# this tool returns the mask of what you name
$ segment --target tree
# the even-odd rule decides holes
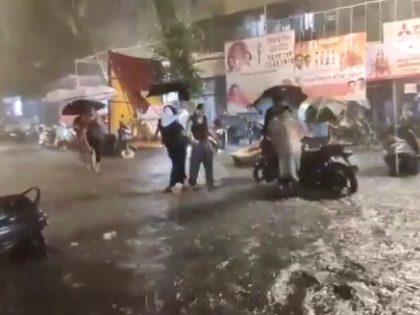
[[[199,32],[191,25],[183,21],[177,16],[173,0],[153,0],[157,15],[161,32],[161,38],[158,42],[153,44],[153,49],[156,57],[167,63],[168,76],[173,80],[183,80],[189,85],[193,96],[201,93],[202,85],[198,70],[194,65],[195,61],[192,53],[199,51],[201,41],[201,37]]]

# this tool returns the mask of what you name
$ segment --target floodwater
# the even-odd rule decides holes
[[[211,193],[201,191],[169,196],[156,192],[165,185],[167,170],[164,153],[140,153],[141,157],[135,160],[108,160],[100,175],[87,174],[70,154],[29,149],[24,156],[1,152],[2,164],[10,167],[1,170],[0,187],[5,191],[18,190],[37,183],[44,190],[43,207],[52,220],[45,234],[52,249],[48,259],[17,265],[4,265],[1,272],[0,301],[1,314],[110,314],[198,314],[268,314],[400,315],[420,313],[420,266],[418,190],[420,178],[387,178],[379,153],[367,152],[358,154],[362,167],[359,193],[353,197],[337,201],[309,200],[305,197],[282,200],[275,199],[267,193],[258,193],[250,180],[250,170],[233,170],[226,166],[222,187]],[[13,168],[19,169],[20,180],[16,179]]]

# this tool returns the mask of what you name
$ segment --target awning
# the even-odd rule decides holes
[[[99,86],[95,87],[80,87],[73,89],[59,89],[49,92],[46,96],[46,101],[49,103],[57,103],[70,102],[82,98],[90,100],[99,101],[105,101],[110,99],[114,97],[116,93],[114,89],[110,87],[106,86]]]
[[[146,112],[150,105],[142,93],[149,91],[151,85],[160,83],[162,80],[164,72],[162,64],[157,60],[133,57],[111,51],[109,54],[109,64],[111,69],[115,75],[123,91],[124,91],[130,102],[134,107],[142,112]]]

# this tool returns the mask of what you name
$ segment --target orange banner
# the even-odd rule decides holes
[[[345,99],[346,100],[360,100],[366,98],[365,58],[366,52],[366,33],[357,33],[348,35],[329,38],[300,43],[295,46],[295,65],[294,70],[295,82],[303,88],[308,95],[312,97],[321,96],[327,96]]]

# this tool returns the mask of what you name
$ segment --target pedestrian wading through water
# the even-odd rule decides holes
[[[105,133],[103,129],[103,124],[99,115],[93,108],[89,108],[83,113],[74,119],[73,124],[76,130],[80,153],[82,160],[88,168],[91,168],[97,172],[99,171],[103,153],[103,147],[105,139]]]
[[[198,104],[195,112],[190,119],[190,130],[192,135],[191,146],[190,170],[189,183],[193,187],[197,185],[197,179],[201,165],[204,166],[207,188],[212,189],[214,185],[213,166],[213,151],[209,139],[210,133],[208,123],[208,119],[205,113],[204,104]]]
[[[186,179],[185,165],[186,161],[188,140],[185,129],[189,116],[188,111],[182,108],[183,102],[174,102],[171,104],[165,106],[159,120],[157,132],[160,132],[162,141],[167,150],[168,155],[171,161],[171,168],[169,184],[163,192],[173,192],[174,185],[179,184],[183,186]]]

